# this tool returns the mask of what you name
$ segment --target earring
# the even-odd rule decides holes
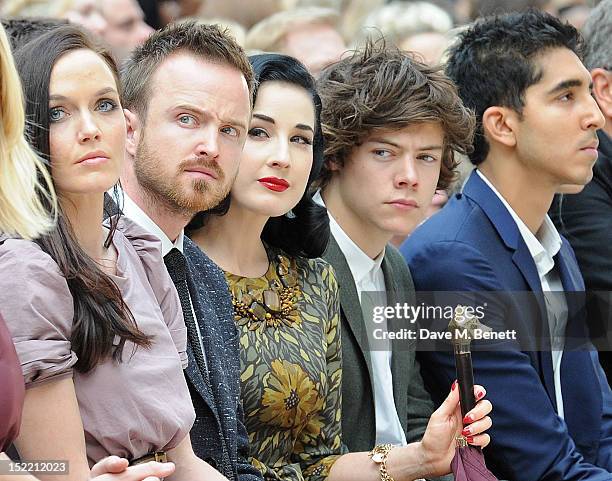
[[[295,219],[297,217],[291,208],[285,215],[288,219]]]

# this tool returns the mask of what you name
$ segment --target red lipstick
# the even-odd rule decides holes
[[[289,188],[290,184],[285,179],[281,179],[276,177],[266,177],[258,179],[259,183],[268,189],[277,192],[282,192]]]

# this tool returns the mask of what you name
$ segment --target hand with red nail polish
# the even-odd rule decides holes
[[[462,416],[459,401],[459,392],[456,381],[451,386],[449,395],[439,408],[435,411],[431,417],[421,443],[420,449],[430,477],[440,476],[450,472],[450,464],[456,450],[456,438],[460,435],[465,436],[468,443],[476,446],[485,447],[490,441],[489,435],[484,432],[492,426],[492,421],[488,415],[492,409],[491,403],[487,400],[482,400],[487,391],[481,386],[475,386],[474,393],[477,403],[474,409],[467,414],[464,421]]]

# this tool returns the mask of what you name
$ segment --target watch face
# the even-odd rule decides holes
[[[376,463],[380,463],[383,461],[384,457],[385,456],[381,453],[376,453],[372,456],[372,460]]]

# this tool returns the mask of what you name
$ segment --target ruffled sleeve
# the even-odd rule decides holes
[[[0,311],[12,336],[20,362],[26,385],[28,387],[72,375],[72,369],[77,360],[76,354],[72,351],[70,339],[74,314],[72,297],[65,279],[61,274],[56,263],[33,242],[20,239],[9,239],[0,244]]]
[[[173,340],[180,357],[183,368],[187,368],[187,332],[177,291],[166,269],[161,252],[161,241],[155,236],[127,217],[121,216],[117,228],[128,240],[137,253],[140,259],[148,280],[162,312],[165,322],[168,327]]]

